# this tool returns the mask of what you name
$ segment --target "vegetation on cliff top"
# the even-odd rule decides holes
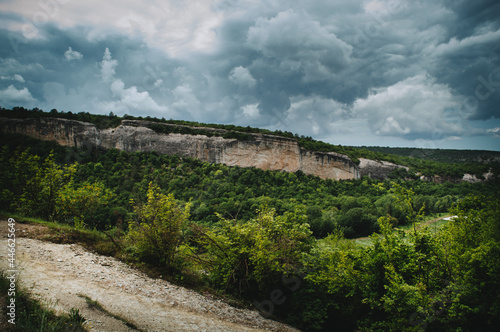
[[[151,117],[136,117],[128,115],[119,117],[111,113],[107,115],[101,115],[85,113],[60,112],[54,109],[49,112],[45,112],[37,108],[30,110],[20,107],[16,107],[11,110],[0,108],[0,117],[15,118],[35,118],[46,117],[61,118],[92,123],[99,129],[113,128],[119,126],[122,120],[142,120],[159,123],[147,124],[148,127],[158,132],[167,134],[172,133],[213,136],[220,136],[226,138],[232,138],[244,141],[254,139],[253,134],[265,134],[279,136],[297,140],[299,146],[311,151],[340,153],[349,156],[354,163],[359,164],[359,158],[365,158],[375,160],[385,160],[400,165],[410,167],[410,173],[419,173],[426,176],[432,176],[437,175],[447,177],[460,178],[466,173],[473,174],[480,178],[492,168],[495,174],[500,173],[500,163],[496,161],[481,163],[475,162],[477,158],[469,156],[474,154],[467,152],[460,152],[460,156],[466,156],[464,161],[457,162],[457,152],[452,150],[440,150],[439,155],[443,156],[448,155],[454,158],[436,160],[436,153],[431,153],[424,149],[412,149],[411,156],[404,149],[392,148],[371,148],[336,145],[315,140],[311,137],[304,136],[281,130],[273,131],[256,128],[231,125],[213,124],[205,124],[191,121],[158,119]],[[219,132],[209,129],[221,129],[226,132]],[[178,126],[164,126],[160,124],[170,124]]]

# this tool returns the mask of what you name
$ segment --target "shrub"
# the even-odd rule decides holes
[[[144,205],[136,205],[135,210],[138,218],[134,221],[129,222],[129,230],[127,238],[136,248],[139,259],[148,263],[155,263],[168,268],[172,268],[177,249],[182,240],[182,231],[183,227],[189,218],[189,204],[186,204],[182,209],[174,198],[172,194],[166,195],[161,193],[159,187],[150,183],[147,195],[147,203]]]
[[[213,230],[205,231],[198,229],[198,241],[208,254],[209,259],[205,262],[210,274],[213,284],[235,293],[256,295],[255,291],[265,292],[277,280],[281,280],[282,274],[293,273],[298,268],[302,254],[308,251],[312,241],[312,234],[306,221],[307,217],[303,208],[299,206],[292,212],[287,212],[283,215],[277,217],[275,210],[265,206],[260,209],[256,218],[244,223],[222,219]]]

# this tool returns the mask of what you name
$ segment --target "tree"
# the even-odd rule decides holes
[[[98,182],[92,183],[85,183],[78,187],[74,186],[73,182],[69,182],[58,194],[56,211],[59,220],[64,222],[73,223],[76,228],[83,228],[86,226],[87,222],[93,219],[95,213],[99,207],[106,205],[112,196],[111,191],[105,187],[103,183]]]
[[[44,163],[42,172],[42,188],[41,192],[43,201],[41,215],[46,218],[51,219],[55,219],[56,209],[56,203],[59,192],[63,189],[66,184],[71,182],[76,171],[77,165],[76,163],[69,166],[60,166],[55,163],[54,154],[51,153]]]
[[[456,328],[461,327],[465,330],[494,330],[500,322],[500,199],[497,193],[497,197],[470,196],[459,202],[451,211],[456,217],[446,224],[438,235],[441,256],[449,272],[450,304],[442,321]]]
[[[298,268],[302,254],[308,251],[312,241],[312,234],[306,222],[307,218],[304,207],[297,206],[293,212],[287,212],[280,216],[276,216],[276,211],[266,206],[261,206],[256,218],[244,223],[240,223],[219,217],[221,219],[218,226],[211,230],[196,229],[198,242],[208,254],[208,259],[203,261],[209,270],[212,281],[218,286],[230,291],[242,294],[259,290],[264,291],[274,283],[285,273],[291,273]]]
[[[16,178],[15,182],[19,183],[19,188],[22,188],[22,192],[19,197],[18,210],[27,215],[38,216],[51,220],[55,218],[56,210],[56,201],[59,193],[67,183],[71,182],[76,171],[77,164],[66,166],[60,166],[56,164],[53,152],[46,158],[44,162],[40,165],[38,156],[31,155],[26,151],[15,157],[13,162],[15,170],[14,175]]]
[[[392,185],[392,189],[395,195],[396,201],[396,206],[406,217],[407,222],[413,225],[414,233],[416,233],[416,223],[422,220],[424,216],[425,204],[422,205],[420,209],[417,210],[415,199],[415,192],[411,189],[407,189],[398,184],[393,182]]]
[[[183,239],[182,231],[190,216],[189,211],[190,207],[188,203],[182,208],[172,194],[166,195],[161,193],[158,186],[149,183],[147,195],[147,201],[145,205],[138,204],[134,207],[138,217],[136,221],[130,221],[127,238],[136,249],[140,259],[150,263],[155,263],[170,268],[174,267],[174,260],[176,252]]]

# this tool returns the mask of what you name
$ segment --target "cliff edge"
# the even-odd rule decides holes
[[[225,164],[231,166],[254,167],[266,170],[279,170],[289,172],[299,171],[325,179],[358,179],[360,175],[359,168],[348,156],[332,152],[328,153],[312,151],[301,148],[296,140],[284,137],[260,134],[245,134],[247,139],[228,138],[231,131],[220,129],[192,127],[137,120],[123,120],[117,128],[99,129],[93,124],[79,121],[56,118],[40,118],[20,119],[0,118],[0,132],[4,134],[22,134],[38,139],[56,142],[61,145],[70,147],[110,149],[114,148],[128,152],[142,152],[155,151],[160,154],[179,155],[198,159],[206,162]],[[171,132],[175,129],[189,129],[192,133],[186,134]]]

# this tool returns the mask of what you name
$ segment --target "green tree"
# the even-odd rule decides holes
[[[87,222],[91,221],[99,207],[106,205],[113,195],[111,191],[104,186],[104,184],[97,182],[91,184],[89,183],[85,183],[80,186],[76,187],[73,182],[69,182],[58,194],[56,208],[57,216],[60,221],[72,223],[77,228],[84,228]]]
[[[183,239],[183,231],[189,219],[189,203],[182,208],[179,203],[172,194],[167,195],[160,193],[160,188],[150,183],[147,194],[147,201],[145,205],[138,204],[134,207],[138,217],[136,221],[130,221],[127,237],[131,244],[136,247],[140,259],[147,262],[159,264],[168,268],[174,267],[174,261],[176,252]]]
[[[240,294],[258,290],[265,291],[277,280],[281,280],[281,274],[292,272],[299,267],[302,253],[307,252],[311,244],[312,238],[304,208],[298,205],[293,212],[287,212],[280,216],[276,216],[275,210],[262,205],[256,218],[244,223],[240,223],[222,218],[217,226],[210,230],[197,229],[198,237],[198,242],[208,254],[208,259],[203,261],[209,270],[212,281],[218,286]]]
[[[293,299],[295,310],[290,316],[291,320],[307,331],[326,330],[329,322],[339,330],[354,330],[356,326],[354,322],[362,317],[358,312],[361,305],[361,301],[359,287],[364,283],[359,268],[359,252],[352,241],[344,239],[341,231],[337,229],[325,238],[314,243],[310,252],[303,255],[303,262],[305,274],[304,284]]]
[[[415,192],[411,189],[407,189],[402,186],[398,184],[393,182],[392,185],[392,190],[395,195],[395,204],[398,209],[403,212],[406,217],[407,223],[412,224],[414,228],[414,232],[416,233],[416,223],[422,220],[424,216],[425,204],[421,205],[420,209],[417,208],[415,200]]]
[[[64,188],[66,184],[71,182],[77,169],[78,164],[74,164],[67,166],[60,166],[56,164],[53,153],[51,153],[42,166],[42,179],[41,183],[42,185],[41,196],[43,201],[41,214],[43,218],[54,219],[56,214],[56,201],[57,201],[59,192]]]
[[[26,215],[38,216],[50,220],[54,219],[56,214],[56,202],[59,193],[67,183],[71,182],[76,171],[77,164],[66,166],[57,165],[53,153],[48,156],[42,164],[39,163],[40,158],[25,151],[16,157],[15,156],[13,161],[14,169],[14,183],[19,186],[21,192],[18,198],[17,209]]]
[[[468,330],[491,330],[496,328],[500,322],[500,200],[498,196],[488,197],[480,196],[470,196],[460,202],[450,211],[458,217],[451,220],[438,235],[441,258],[449,273],[449,304],[440,320],[451,327],[462,327]]]

